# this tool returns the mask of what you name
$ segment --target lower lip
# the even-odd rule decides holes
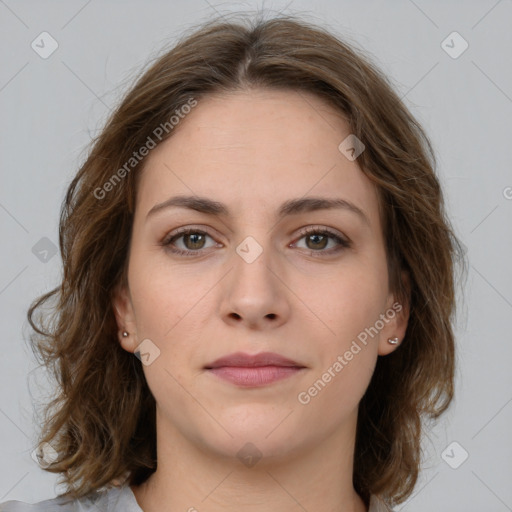
[[[295,375],[300,372],[304,368],[293,367],[271,366],[264,366],[260,367],[224,367],[212,368],[207,371],[223,379],[231,382],[237,385],[247,387],[262,386]]]

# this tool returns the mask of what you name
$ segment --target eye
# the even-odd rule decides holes
[[[218,244],[207,232],[193,227],[181,228],[181,229],[165,238],[161,245],[171,252],[181,256],[198,256],[206,249],[213,247],[219,247],[223,244]],[[318,256],[336,253],[351,246],[350,242],[335,232],[327,228],[315,227],[309,227],[302,230],[300,238],[290,246],[297,247],[300,240],[304,239],[305,245],[302,249],[310,250],[310,254],[318,255]],[[214,243],[207,247],[206,242],[209,237]],[[332,246],[328,248],[330,242]]]
[[[162,243],[167,249],[176,254],[187,256],[196,255],[200,254],[200,251],[207,248],[205,245],[207,237],[213,240],[209,234],[201,230],[194,228],[183,228],[165,239]],[[184,248],[176,248],[176,242],[179,241],[183,244]],[[215,242],[211,247],[216,245]]]
[[[345,248],[350,247],[351,243],[333,231],[326,228],[313,227],[309,227],[304,229],[301,233],[302,237],[297,240],[305,239],[305,249],[309,249],[314,253],[327,253],[329,254],[337,252]],[[324,250],[329,244],[329,242],[333,242],[334,246],[331,246],[328,250]],[[298,243],[296,241],[294,245]]]

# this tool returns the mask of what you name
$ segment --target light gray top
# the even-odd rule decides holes
[[[71,500],[60,497],[50,499],[33,504],[30,504],[18,501],[8,501],[0,504],[0,512],[143,512],[138,504],[131,488],[127,485],[119,487],[115,487],[99,492],[93,493],[80,499]],[[368,512],[392,512],[382,501],[375,496],[372,495]]]

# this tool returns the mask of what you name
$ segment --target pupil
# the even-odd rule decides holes
[[[323,235],[313,234],[315,235],[310,235],[308,238],[308,242],[312,240],[312,239],[316,239],[320,238],[322,239],[321,242],[323,242],[320,247],[320,248],[324,248],[326,245],[327,237],[326,237]],[[317,247],[314,248],[318,248],[318,245]],[[314,244],[316,243],[315,241]],[[309,247],[309,242],[308,245]]]
[[[192,240],[192,244],[194,246],[190,248],[194,249],[198,249],[201,248],[201,243],[200,239],[204,236],[200,234],[195,233],[197,234],[192,234],[186,235],[186,237],[188,240]],[[199,244],[199,246],[196,246],[196,244]],[[190,244],[185,244],[188,245]]]

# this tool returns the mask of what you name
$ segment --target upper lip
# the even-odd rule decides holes
[[[290,359],[284,357],[276,353],[268,352],[264,352],[252,355],[240,352],[236,352],[220,358],[206,365],[205,368],[209,369],[221,367],[255,367],[270,366],[293,367],[303,368],[304,366]]]

